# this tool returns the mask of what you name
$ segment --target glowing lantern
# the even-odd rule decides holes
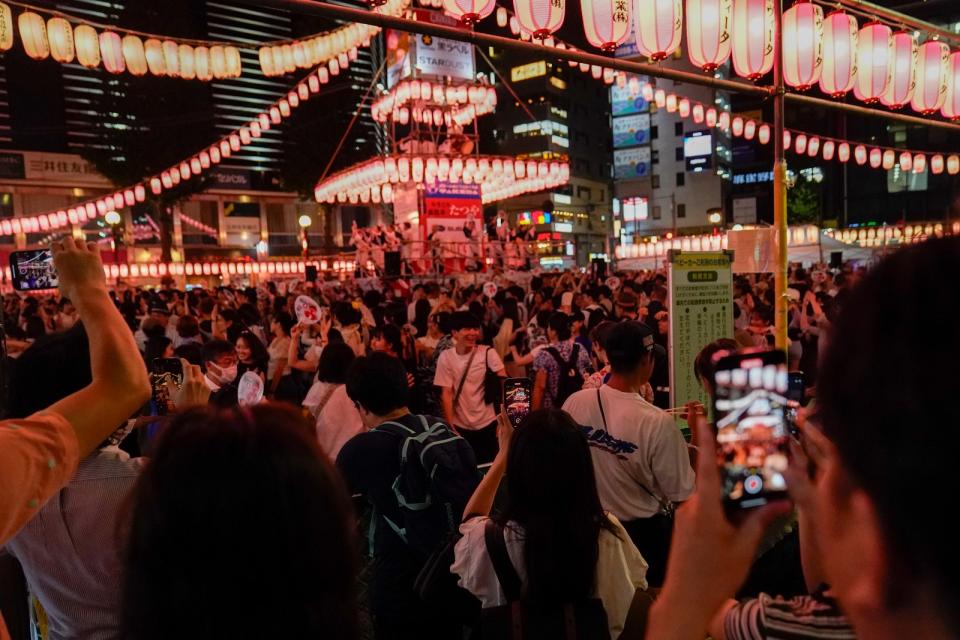
[[[757,126],[756,122],[752,120],[748,120],[744,125],[743,135],[746,140],[752,140],[756,135],[757,130]]]
[[[802,154],[806,152],[807,144],[807,136],[804,134],[800,134],[796,136],[795,143],[795,150],[797,154]]]
[[[726,111],[722,111],[719,115],[717,122],[717,126],[723,131],[725,132],[729,130],[731,120],[730,113]]]
[[[122,50],[127,69],[132,75],[139,76],[143,76],[148,72],[149,66],[146,59],[144,44],[139,37],[132,35],[127,35],[122,40]]]
[[[820,138],[816,137],[810,137],[807,147],[807,155],[811,157],[815,157],[818,153],[821,145]]]
[[[960,156],[956,155],[951,155],[947,157],[946,165],[948,174],[952,175],[956,175],[960,170]]]
[[[869,153],[869,163],[872,168],[879,168],[882,163],[882,153],[881,149],[877,148],[872,148]]]
[[[854,150],[854,158],[858,165],[862,165],[866,163],[867,159],[868,153],[864,145],[857,145]]]
[[[240,77],[242,72],[242,63],[239,51],[236,47],[230,46],[224,47],[224,52],[226,60],[226,69],[227,77],[234,78]]]
[[[118,74],[125,71],[125,64],[122,49],[122,41],[120,37],[117,33],[110,31],[105,31],[99,35],[101,54],[104,67],[109,73]]]
[[[777,26],[774,11],[774,0],[733,0],[732,56],[734,69],[737,75],[756,81],[772,69],[774,60],[774,44]]]
[[[673,53],[680,45],[682,26],[682,15],[681,0],[636,0],[635,11],[636,43],[638,51],[643,55],[655,60],[663,60]]]
[[[682,98],[678,103],[678,113],[682,118],[686,118],[690,116],[691,110],[691,104],[688,98]]]
[[[854,93],[857,98],[868,103],[873,103],[879,100],[885,93],[890,83],[893,69],[892,63],[893,57],[893,36],[891,28],[880,23],[875,22],[865,25],[859,32],[857,40],[857,76],[854,88]]]
[[[849,160],[850,154],[850,145],[846,142],[841,142],[838,146],[837,151],[838,159],[841,163],[845,163]]]
[[[443,8],[445,13],[457,19],[464,25],[473,25],[491,14],[496,6],[495,0],[443,0]]]
[[[731,47],[730,30],[732,0],[686,0],[686,28],[688,56],[692,64],[707,72],[712,72],[727,61],[730,56]]]
[[[784,149],[789,149],[791,146],[792,135],[790,131],[786,130],[783,134],[783,143]]]
[[[933,174],[942,174],[944,167],[944,159],[941,154],[937,154],[932,156],[930,162],[930,169]]]
[[[507,10],[502,7],[498,7],[496,13],[496,22],[499,28],[504,28],[508,26],[509,16]]]
[[[151,74],[158,76],[163,76],[167,73],[162,43],[158,39],[150,38],[144,44],[144,49],[146,61]]]
[[[180,75],[180,60],[179,47],[176,42],[169,40],[165,40],[162,45],[167,74],[175,77]]]
[[[655,102],[658,108],[664,108],[666,104],[666,92],[662,89],[658,89],[655,93]]]
[[[215,78],[220,79],[228,77],[227,70],[226,54],[223,46],[216,45],[211,47],[209,51],[211,72]]]
[[[629,32],[630,20],[629,0],[581,0],[581,7],[585,34],[588,41],[591,45],[607,52],[613,52],[617,46],[624,42]]]
[[[134,196],[135,202],[144,202],[146,198],[146,194],[145,189],[143,185],[136,185],[134,188]]]
[[[178,49],[180,72],[180,77],[189,80],[194,79],[196,76],[194,49],[190,45],[180,44]]]
[[[833,140],[828,140],[823,143],[822,148],[822,156],[825,161],[829,161],[833,159],[835,151],[835,144]]]
[[[261,47],[259,50],[259,59],[262,71],[265,76],[269,76],[280,75],[274,64],[273,53],[271,47]]]
[[[946,98],[949,49],[945,43],[938,41],[928,41],[918,48],[915,88],[910,107],[921,114],[928,115],[940,109],[943,105]]]
[[[857,70],[858,29],[856,17],[836,10],[825,17],[823,28],[823,69],[820,80],[820,89],[836,99],[852,89],[856,80]]]
[[[926,156],[923,154],[916,154],[913,159],[913,173],[923,173],[926,169]]]
[[[800,90],[805,90],[817,83],[821,76],[823,57],[822,53],[823,39],[823,13],[821,7],[810,2],[798,2],[783,14],[783,75],[786,83]]]
[[[151,192],[155,195],[159,195],[162,191],[162,184],[159,178],[153,177],[150,181]]]
[[[758,133],[758,141],[762,144],[768,144],[770,140],[771,134],[771,128],[768,124],[764,124],[759,127]]]
[[[58,62],[63,63],[69,63],[74,60],[75,54],[73,28],[67,20],[59,17],[53,17],[48,20],[47,25],[47,33],[51,56]]]
[[[731,129],[734,136],[739,137],[743,135],[744,131],[744,122],[742,117],[738,116],[733,118],[732,123]]]
[[[888,149],[883,152],[881,164],[882,168],[886,170],[892,169],[896,161],[895,156],[895,151]]]
[[[544,39],[557,30],[562,24],[565,13],[565,0],[514,0],[515,15],[521,29],[521,33],[525,32],[535,38]]]
[[[18,26],[24,50],[29,57],[36,60],[46,59],[50,55],[50,50],[47,35],[46,24],[43,17],[36,13],[26,11],[18,17]]]
[[[717,113],[716,109],[711,107],[706,110],[705,119],[706,125],[709,127],[715,127],[717,124]]]
[[[960,119],[960,52],[956,52],[951,54],[948,60],[947,87],[947,95],[943,106],[941,112],[944,117],[953,120]]]
[[[213,75],[210,58],[210,49],[204,46],[199,46],[194,49],[194,65],[196,72],[197,79],[203,81],[208,81],[212,79]]]
[[[14,36],[13,15],[11,9],[7,4],[0,2],[0,51],[6,51],[11,49],[14,43]]]
[[[902,31],[894,34],[892,40],[891,78],[886,91],[881,98],[881,102],[886,106],[892,109],[898,109],[911,101],[914,92],[918,50],[912,33]]]

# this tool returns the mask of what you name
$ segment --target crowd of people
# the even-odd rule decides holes
[[[934,638],[955,636],[958,556],[941,509],[956,485],[949,459],[957,444],[945,400],[959,381],[952,362],[960,353],[960,294],[947,275],[960,263],[960,240],[935,240],[898,251],[867,271],[790,268],[789,368],[805,371],[808,399],[790,455],[790,498],[731,517],[723,508],[714,434],[703,408],[692,402],[682,409],[693,435],[686,441],[670,404],[668,360],[669,300],[664,272],[619,273],[612,282],[579,272],[500,272],[492,279],[297,281],[179,290],[171,279],[159,287],[106,286],[98,251],[67,238],[53,245],[60,291],[3,299],[10,387],[0,431],[0,608],[12,638],[27,638],[13,558],[38,605],[47,638],[272,638],[281,636],[356,638],[667,638]],[[694,373],[711,393],[713,354],[772,345],[773,283],[769,274],[739,276],[734,287],[734,335],[700,346]],[[530,378],[532,409],[516,429],[499,406],[505,378]],[[262,381],[264,401],[243,403],[237,388],[247,373]],[[158,372],[171,361],[180,361],[178,379],[158,393]],[[320,305],[316,319],[297,313],[303,296]]]

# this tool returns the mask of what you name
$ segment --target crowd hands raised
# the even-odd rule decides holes
[[[0,546],[22,566],[28,587],[45,612],[47,638],[362,638],[509,638],[869,638],[956,637],[960,560],[943,508],[958,487],[952,467],[959,443],[947,400],[958,386],[960,292],[946,275],[960,269],[960,240],[936,240],[897,251],[867,273],[791,270],[790,362],[808,372],[809,397],[791,453],[787,499],[732,516],[723,509],[713,429],[695,402],[682,409],[694,435],[688,445],[675,423],[664,356],[670,314],[663,273],[620,273],[615,284],[572,272],[500,279],[497,290],[457,282],[298,284],[183,291],[105,287],[98,252],[67,239],[54,246],[60,294],[4,301],[12,370],[7,420],[0,422]],[[695,372],[709,393],[714,352],[767,346],[772,318],[772,279],[749,275],[735,283],[736,336],[702,347]],[[497,407],[503,377],[532,378],[532,410],[516,429]],[[180,358],[184,375],[159,406],[147,369],[160,358]],[[241,403],[237,383],[248,371],[263,383],[265,399]],[[321,308],[313,324],[296,320],[298,296],[312,298]],[[12,634],[21,634],[20,599],[0,602]]]

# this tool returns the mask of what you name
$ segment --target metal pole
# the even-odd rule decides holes
[[[903,13],[863,0],[831,0],[831,3],[821,2],[821,4],[837,4],[901,26],[918,30],[942,40],[956,44],[960,43],[960,39],[957,34],[940,28],[933,24],[918,19]]]
[[[720,79],[698,73],[685,72],[656,65],[623,60],[578,50],[547,48],[542,44],[477,32],[463,27],[453,27],[386,15],[374,11],[359,9],[311,0],[240,0],[241,3],[260,7],[271,6],[303,14],[331,17],[349,22],[355,22],[446,38],[471,43],[478,46],[486,46],[519,51],[543,56],[548,50],[551,57],[614,69],[636,74],[655,76],[692,84],[759,95],[770,95],[771,88],[749,83]]]
[[[774,221],[776,256],[775,287],[775,344],[777,349],[787,351],[788,304],[787,293],[788,259],[787,232],[788,224],[786,178],[787,168],[784,145],[784,125],[785,93],[782,66],[781,30],[777,29],[774,46],[774,148],[774,195]],[[782,8],[782,0],[775,0],[775,24],[781,24]]]
[[[795,103],[842,111],[850,114],[882,118],[887,120],[900,122],[908,124],[945,129],[960,134],[960,125],[930,117],[921,117],[870,108],[852,104],[838,102],[809,95],[788,92],[785,97],[787,101]]]

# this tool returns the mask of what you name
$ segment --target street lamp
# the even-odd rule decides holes
[[[121,230],[120,225],[122,218],[120,214],[116,211],[109,211],[105,214],[104,219],[111,227],[113,242],[114,263],[119,263],[119,246],[121,242]]]
[[[722,217],[719,212],[710,213],[708,219],[710,223],[716,225],[721,223]]]
[[[308,229],[312,223],[312,219],[308,214],[304,214],[299,217],[298,222],[302,230],[302,244],[303,256],[306,258],[309,254],[309,242]]]

